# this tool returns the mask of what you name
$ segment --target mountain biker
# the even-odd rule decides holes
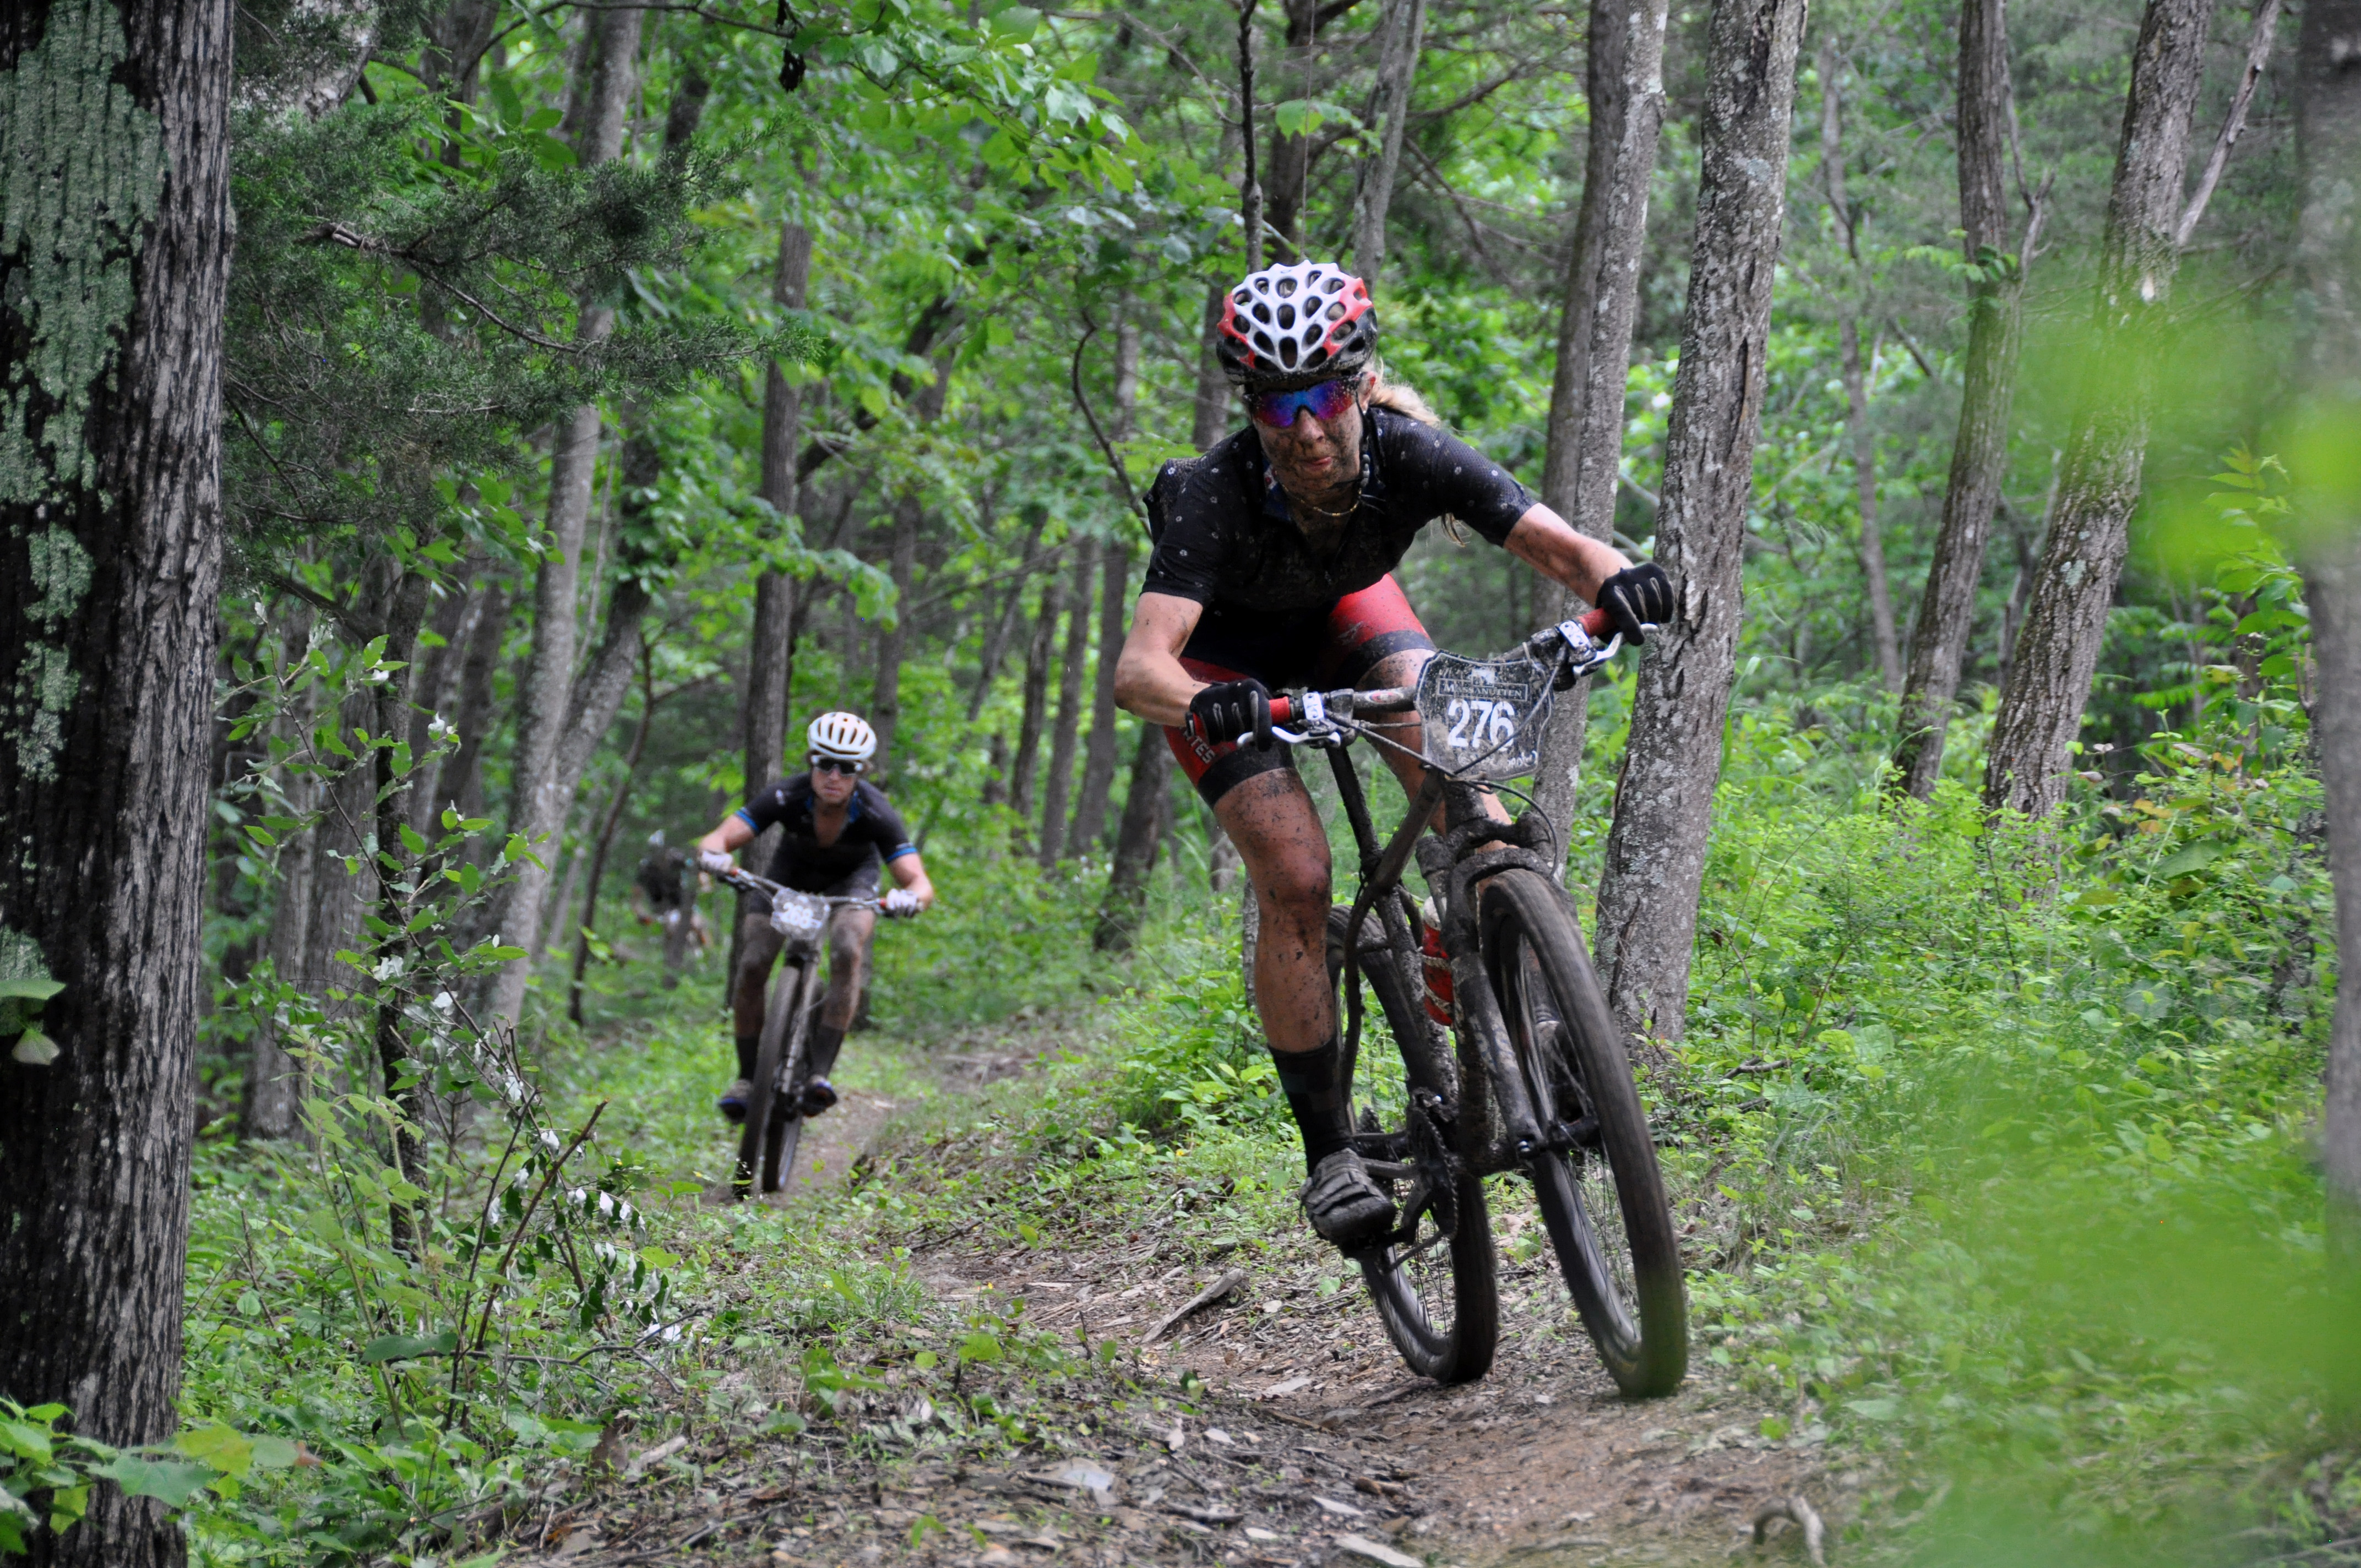
[[[698,864],[718,875],[734,869],[733,852],[775,822],[782,829],[766,875],[789,889],[828,896],[873,898],[878,891],[881,863],[899,884],[883,899],[886,914],[915,915],[932,905],[936,894],[901,819],[878,787],[861,777],[877,749],[874,730],[856,714],[839,711],[821,714],[807,727],[808,771],[766,784],[697,844]],[[809,1039],[809,1069],[797,1113],[814,1117],[835,1104],[839,1095],[828,1080],[862,991],[877,916],[873,909],[850,905],[833,909],[829,930],[829,984]],[[785,940],[765,920],[750,927],[731,991],[739,1078],[721,1094],[717,1109],[732,1123],[744,1120],[763,1023],[765,983]]]
[[[1304,262],[1257,270],[1227,293],[1215,344],[1223,368],[1246,399],[1251,423],[1195,458],[1167,463],[1146,499],[1154,549],[1117,670],[1117,701],[1139,718],[1163,726],[1175,755],[1240,852],[1259,902],[1254,992],[1284,1093],[1302,1135],[1308,1177],[1300,1196],[1316,1233],[1347,1249],[1380,1238],[1394,1225],[1394,1205],[1353,1149],[1325,940],[1332,869],[1323,826],[1285,746],[1256,747],[1275,686],[1411,686],[1434,648],[1391,573],[1428,521],[1464,524],[1609,613],[1628,641],[1673,616],[1675,596],[1665,573],[1578,533],[1504,470],[1445,432],[1414,390],[1385,380],[1376,357],[1377,319],[1366,283],[1334,263]],[[1420,784],[1420,764],[1389,750],[1387,757],[1411,791]],[[1418,751],[1415,715],[1379,732]]]

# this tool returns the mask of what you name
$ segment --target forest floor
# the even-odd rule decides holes
[[[1745,1554],[1758,1508],[1801,1491],[1837,1530],[1853,1512],[1862,1476],[1828,1474],[1822,1452],[1758,1436],[1763,1413],[1725,1379],[1695,1375],[1675,1398],[1642,1403],[1620,1398],[1578,1333],[1546,1251],[1503,1257],[1500,1354],[1487,1378],[1444,1389],[1405,1371],[1358,1284],[1335,1287],[1337,1261],[1304,1235],[1184,1252],[1169,1234],[1073,1220],[1017,1248],[969,1224],[909,1247],[904,1264],[940,1313],[994,1311],[1041,1336],[1100,1346],[1100,1360],[1027,1380],[1021,1396],[1034,1440],[980,1458],[909,1440],[938,1420],[926,1379],[884,1364],[867,1388],[793,1437],[754,1437],[724,1422],[642,1445],[619,1433],[604,1481],[560,1478],[541,1518],[519,1519],[522,1561],[600,1568],[635,1563],[828,1564],[913,1562],[962,1568],[1138,1562],[1289,1565],[1718,1563]],[[1054,1026],[983,1031],[929,1050],[889,1094],[855,1089],[814,1128],[786,1204],[822,1218],[869,1158],[924,1124],[930,1106],[1018,1074],[1069,1044]],[[723,1387],[793,1401],[794,1367],[732,1373]],[[1148,1333],[1211,1283],[1235,1276],[1233,1288],[1150,1345]],[[1511,1206],[1494,1224],[1510,1242],[1532,1221]],[[1802,1560],[1790,1538],[1758,1554]]]

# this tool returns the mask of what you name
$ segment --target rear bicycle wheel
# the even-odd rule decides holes
[[[1543,1138],[1528,1163],[1539,1206],[1575,1305],[1615,1383],[1627,1397],[1654,1397],[1674,1392],[1685,1376],[1687,1350],[1683,1264],[1654,1145],[1622,1043],[1576,923],[1557,890],[1533,872],[1512,868],[1487,881],[1477,899],[1482,951]]]
[[[1402,1068],[1399,1082],[1385,1069],[1390,1061],[1366,1030],[1354,1090],[1364,1091],[1356,1145],[1399,1208],[1398,1224],[1387,1239],[1353,1254],[1389,1338],[1412,1371],[1444,1385],[1471,1381],[1489,1371],[1497,1345],[1499,1315],[1495,1260],[1482,1181],[1454,1157],[1444,1051],[1415,991],[1371,916],[1353,958],[1374,995]],[[1329,912],[1328,959],[1332,978],[1342,979],[1350,909],[1339,906]]]

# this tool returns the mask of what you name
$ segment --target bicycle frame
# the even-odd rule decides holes
[[[1415,976],[1422,961],[1410,928],[1412,910],[1401,879],[1413,852],[1436,897],[1458,1005],[1456,1094],[1460,1153],[1481,1175],[1521,1168],[1537,1150],[1569,1146],[1572,1129],[1540,1125],[1484,967],[1474,916],[1474,885],[1484,877],[1516,865],[1550,872],[1532,846],[1533,818],[1500,822],[1483,808],[1491,793],[1482,784],[1454,775],[1421,751],[1422,781],[1392,838],[1380,847],[1360,778],[1345,751],[1353,740],[1371,735],[1356,714],[1413,709],[1416,696],[1406,687],[1365,692],[1286,693],[1284,705],[1290,720],[1301,715],[1301,730],[1273,727],[1274,739],[1326,750],[1359,855],[1359,885],[1346,927],[1348,942],[1357,946],[1364,921],[1374,908],[1398,965]],[[1604,664],[1620,646],[1620,636],[1598,645],[1581,623],[1569,621],[1538,634],[1525,644],[1529,652],[1551,659],[1554,678],[1580,678]],[[1357,966],[1346,962],[1346,1018],[1340,1073],[1348,1084],[1356,1065],[1363,1013]],[[1421,839],[1439,805],[1445,813],[1441,837]]]

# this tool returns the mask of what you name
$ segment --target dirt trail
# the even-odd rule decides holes
[[[956,1237],[911,1256],[917,1277],[947,1304],[1021,1302],[1033,1327],[1133,1348],[1161,1384],[1191,1371],[1203,1384],[1196,1417],[1151,1412],[1115,1383],[1066,1393],[1058,1419],[1082,1444],[1031,1451],[989,1472],[948,1460],[882,1462],[839,1444],[818,1477],[785,1450],[719,1442],[682,1452],[702,1479],[692,1496],[673,1487],[609,1497],[570,1533],[562,1517],[525,1563],[771,1563],[775,1568],[864,1568],[888,1561],[982,1568],[1225,1563],[1230,1568],[1563,1568],[1804,1560],[1793,1532],[1761,1550],[1746,1545],[1761,1505],[1802,1491],[1837,1530],[1853,1512],[1859,1477],[1825,1475],[1817,1452],[1758,1436],[1763,1411],[1727,1383],[1696,1376],[1672,1398],[1633,1404],[1619,1398],[1571,1313],[1546,1248],[1520,1264],[1510,1256],[1535,1221],[1521,1184],[1501,1184],[1494,1200],[1494,1232],[1503,1239],[1501,1350],[1487,1378],[1448,1389],[1408,1375],[1359,1283],[1322,1294],[1341,1265],[1306,1236],[1273,1236],[1266,1251],[1197,1257],[1153,1221],[1088,1245],[1023,1248]],[[854,1093],[813,1126],[788,1202],[840,1182],[917,1097]],[[1045,1031],[952,1042],[930,1059],[950,1093],[1021,1072],[1059,1040]],[[889,1370],[884,1388],[838,1414],[881,1436],[927,1424],[932,1406]],[[1141,1342],[1167,1314],[1234,1267],[1244,1281],[1151,1346]]]

